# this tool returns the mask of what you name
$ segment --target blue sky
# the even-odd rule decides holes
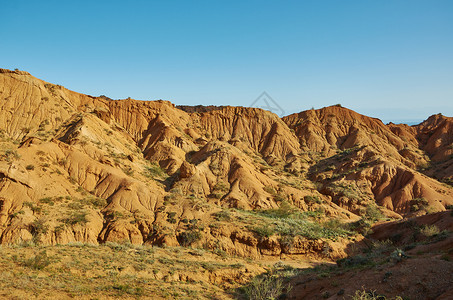
[[[0,49],[0,67],[25,70],[40,78],[76,91],[97,96],[103,94],[115,99],[130,97],[143,100],[166,99],[176,104],[199,105],[234,105],[249,106],[264,90],[285,110],[286,114],[339,103],[360,113],[390,121],[422,120],[435,113],[453,116],[453,1],[400,1],[396,0],[326,1],[128,1],[42,1],[5,1],[1,4]]]

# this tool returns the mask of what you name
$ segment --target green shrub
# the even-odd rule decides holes
[[[281,193],[277,193],[274,197],[274,200],[277,202],[282,202],[286,200],[287,200],[287,196],[285,194]]]
[[[306,219],[306,212],[302,213],[296,208],[284,201],[279,209],[262,210],[251,213],[261,218],[261,222],[257,221],[261,224],[251,227],[248,228],[262,237],[268,237],[274,234],[278,234],[281,236],[292,236],[290,237],[301,236],[310,239],[321,239],[319,238],[335,239],[341,236],[347,236],[352,234],[348,225],[341,224],[337,221],[326,222],[322,224]]]
[[[376,205],[372,204],[368,204],[365,211],[365,219],[371,221],[371,222],[375,222],[385,218],[385,217]]]
[[[300,236],[304,237],[308,239],[322,239],[320,238],[334,239],[340,236],[345,236],[350,233],[340,228],[331,229],[329,228],[325,228],[323,225],[305,220],[292,219],[288,219],[283,222],[278,223],[276,227],[276,231],[281,235],[296,236]]]
[[[351,300],[403,300],[403,298],[399,296],[397,296],[394,298],[387,298],[384,296],[377,294],[376,291],[369,291],[361,290],[357,290],[353,296],[351,296]]]
[[[427,237],[431,237],[439,234],[440,232],[439,228],[435,225],[423,225],[420,229],[420,233]]]
[[[322,202],[318,196],[312,196],[308,195],[304,197],[304,201],[308,204],[321,204]]]
[[[269,274],[265,274],[265,275],[254,277],[242,290],[245,295],[247,299],[253,300],[274,299],[279,299],[284,292],[288,292],[291,290],[291,286],[289,284],[285,285],[283,279],[280,277]]]
[[[221,199],[225,194],[221,192],[217,191],[215,191],[209,195],[217,199]]]
[[[341,230],[348,231],[350,230],[349,225],[349,223],[345,223],[343,222],[339,219],[330,219],[321,224],[323,227],[329,230]]]
[[[42,209],[40,209],[42,208],[36,205],[34,205],[34,203],[27,201],[23,203],[23,206],[28,207],[34,212],[32,213],[40,213]]]
[[[276,218],[289,218],[290,216],[298,211],[297,209],[291,206],[288,202],[284,201],[283,201],[280,206],[279,208],[275,209],[261,210],[260,213],[269,217]]]
[[[416,198],[411,200],[410,203],[410,209],[412,212],[416,212],[421,210],[425,210],[429,205],[429,203],[425,198],[421,197],[422,198]]]
[[[403,259],[408,257],[403,250],[399,249],[395,249],[390,255],[390,258],[396,262],[400,262]]]
[[[87,217],[86,219],[87,213],[86,211],[75,211],[77,212],[73,212],[69,217],[63,218],[58,221],[60,221],[64,223],[69,225],[84,224],[88,222]]]
[[[122,295],[126,293],[132,295],[142,296],[144,293],[143,288],[141,287],[133,287],[128,284],[114,284],[113,286],[112,284],[112,289],[118,292],[118,294]]]
[[[145,167],[144,175],[151,178],[158,177],[164,177],[164,175],[166,175],[165,171],[158,165],[156,163],[152,163],[151,165]]]
[[[128,241],[122,242],[123,243],[112,242],[108,241],[110,242],[106,242],[105,245],[115,251],[125,251],[130,249],[134,246]]]
[[[231,219],[230,213],[228,211],[224,210],[217,212],[213,214],[214,218],[218,221],[230,221]]]
[[[261,237],[269,237],[275,234],[275,228],[274,230],[271,226],[265,225],[261,225],[263,226],[258,226],[252,227],[252,231],[259,235]]]
[[[71,209],[75,210],[79,210],[83,209],[84,205],[83,203],[79,202],[72,202],[68,204],[68,207]]]
[[[39,200],[40,203],[48,204],[52,206],[54,205],[54,202],[51,197],[46,197]]]
[[[175,224],[177,222],[175,218],[176,214],[176,212],[168,212],[167,215],[167,222],[172,223],[170,224]]]
[[[335,165],[330,165],[326,167],[325,170],[326,171],[330,171],[335,170]]]
[[[189,246],[195,242],[200,240],[202,236],[200,232],[196,230],[187,230],[178,235],[178,241],[180,244],[180,245],[185,247]]]
[[[371,233],[372,232],[371,228],[373,224],[374,223],[364,218],[361,218],[360,220],[350,223],[349,224],[349,230],[351,230],[359,233],[363,235],[367,235]]]
[[[42,234],[46,234],[48,231],[48,225],[46,225],[44,220],[42,219],[37,219],[32,223],[31,224],[31,232],[34,238],[36,238],[38,237]]]
[[[217,199],[221,199],[229,190],[229,184],[221,181],[218,181],[212,190],[211,196]]]
[[[11,162],[11,161],[19,159],[21,157],[17,152],[16,150],[11,150],[9,149],[5,151],[3,156],[7,162]]]
[[[229,184],[222,181],[218,181],[214,187],[213,186],[213,190],[222,191],[220,192],[225,192],[229,191]]]
[[[103,208],[107,205],[107,201],[105,199],[97,197],[92,197],[94,198],[88,198],[83,201],[88,204],[88,205],[98,209]]]
[[[273,187],[269,186],[265,186],[263,189],[264,191],[272,195],[275,195],[276,193],[275,189]]]

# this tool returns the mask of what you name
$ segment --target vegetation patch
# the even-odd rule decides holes
[[[51,262],[51,261],[47,255],[47,254],[46,250],[42,251],[31,258],[27,259],[28,260],[23,261],[23,265],[32,269],[39,270],[41,270],[48,266]]]
[[[425,198],[421,197],[422,198],[416,198],[411,200],[410,203],[410,208],[412,212],[416,212],[418,211],[425,210],[429,207],[429,203]]]
[[[81,211],[72,212],[69,216],[65,218],[59,219],[59,221],[64,223],[65,224],[69,225],[84,224],[88,222],[87,218],[87,212],[83,210]]]
[[[347,237],[355,234],[348,229],[348,225],[337,221],[334,226],[328,222],[316,222],[312,220],[304,213],[300,211],[286,202],[282,202],[281,208],[275,209],[263,210],[248,213],[255,216],[257,220],[254,223],[259,225],[249,225],[249,229],[256,233],[262,237],[268,237],[274,235],[293,237],[299,236],[314,240],[324,238],[334,240],[340,237]]]
[[[202,237],[201,233],[197,230],[191,229],[193,230],[188,230],[183,232],[178,235],[177,239],[181,246],[187,247],[200,240]]]
[[[373,290],[369,291],[365,290],[357,290],[351,298],[351,300],[403,300],[403,298],[399,296],[397,296],[393,298],[388,298],[383,295],[378,294],[377,292]]]
[[[9,150],[5,150],[4,155],[3,153],[2,158],[8,162],[11,162],[20,159],[21,156],[20,156],[16,150],[8,149]]]
[[[226,221],[226,222],[230,221],[232,217],[231,216],[230,212],[227,210],[224,210],[217,212],[213,214],[213,217],[218,221]]]
[[[158,165],[156,163],[152,163],[151,165],[145,166],[144,173],[145,176],[151,178],[156,178],[168,177],[164,169],[163,169]]]

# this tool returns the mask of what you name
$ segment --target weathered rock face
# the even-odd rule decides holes
[[[400,136],[395,133],[378,119],[367,117],[340,106],[333,106],[315,110],[310,110],[288,116],[283,118],[290,128],[294,129],[304,150],[323,152],[328,156],[335,154],[336,149],[342,150],[357,147],[366,146],[378,153],[382,153],[395,159],[410,167],[422,164],[426,162],[425,158],[419,152],[414,139],[408,139],[404,136]],[[412,154],[411,160],[400,153],[403,150]]]
[[[49,244],[78,241],[96,243],[107,241],[174,245],[196,245],[248,257],[292,255],[323,256],[329,248],[331,257],[341,257],[348,242],[335,246],[332,240],[308,239],[303,236],[291,236],[291,245],[276,232],[258,234],[253,219],[263,211],[280,209],[284,205],[316,217],[321,224],[329,218],[337,218],[343,221],[355,221],[367,206],[377,203],[387,216],[400,217],[429,210],[440,211],[453,202],[451,189],[418,172],[416,168],[435,160],[438,166],[448,164],[451,154],[451,118],[434,116],[418,126],[386,125],[379,121],[340,107],[333,107],[303,112],[280,119],[272,113],[256,108],[230,107],[176,107],[168,101],[114,100],[75,93],[60,86],[44,82],[25,72],[0,69],[0,241],[5,244],[29,240]],[[219,218],[231,210],[234,219],[222,223]],[[439,178],[448,179],[453,170],[447,166]],[[266,224],[273,224],[272,218],[266,217]]]
[[[317,162],[310,168],[311,178],[323,184],[322,191],[334,198],[334,202],[356,213],[364,206],[359,203],[375,202],[392,211],[405,216],[413,213],[423,206],[430,206],[431,211],[441,211],[452,202],[453,195],[450,188],[416,171],[430,165],[432,160],[435,164],[433,168],[427,169],[425,173],[434,177],[448,179],[452,174],[448,165],[452,150],[451,119],[439,115],[433,116],[418,126],[397,125],[393,124],[385,125],[379,120],[364,116],[339,106],[335,106],[316,110],[312,110],[291,115],[283,118],[290,128],[294,129],[301,143],[301,148],[307,152],[322,152]],[[433,176],[439,169],[438,164],[442,165],[443,174],[439,176]],[[420,205],[416,201],[425,203]]]

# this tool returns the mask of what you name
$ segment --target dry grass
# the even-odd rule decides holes
[[[114,298],[129,299],[195,299],[230,298],[224,289],[238,286],[255,274],[247,272],[255,267],[248,262],[235,258],[227,259],[203,250],[180,248],[160,248],[148,246],[135,246],[128,244],[107,243],[102,245],[91,245],[79,243],[51,246],[39,246],[29,243],[16,246],[1,246],[0,251],[0,298],[17,299],[63,299],[70,298],[93,299],[110,299]],[[223,278],[229,278],[227,283]]]

